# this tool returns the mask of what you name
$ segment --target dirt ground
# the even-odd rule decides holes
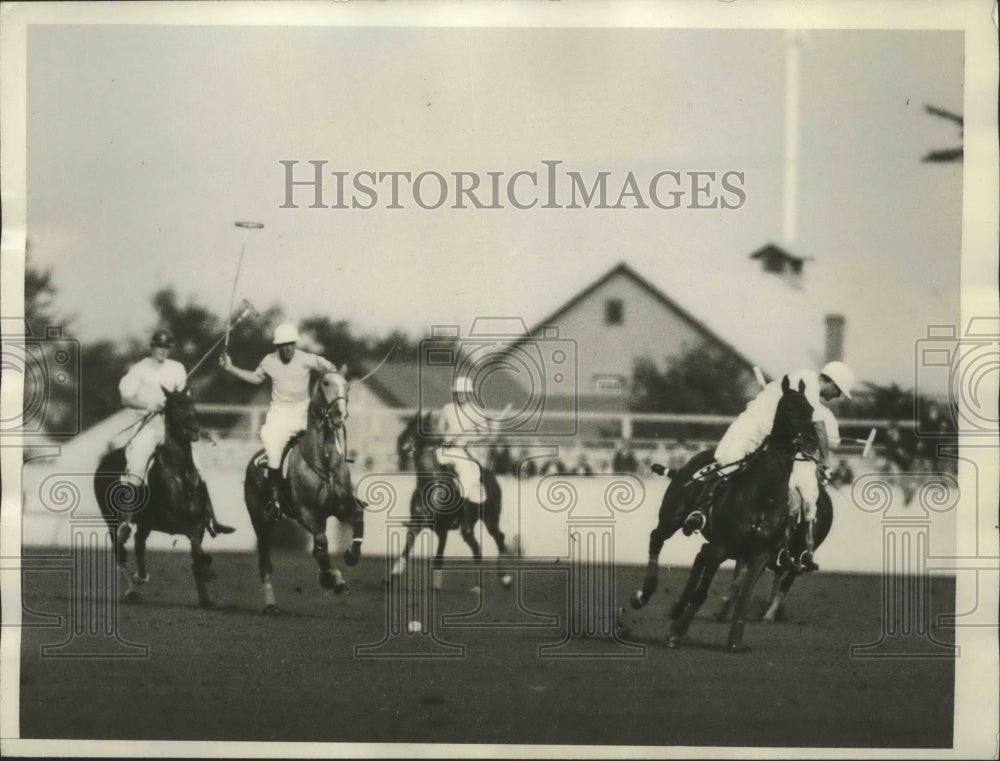
[[[354,646],[380,644],[388,632],[384,559],[368,558],[346,573],[351,592],[337,597],[318,587],[313,559],[305,552],[277,556],[275,587],[281,615],[263,617],[253,554],[217,553],[216,610],[198,609],[186,554],[159,552],[149,557],[152,580],[142,588],[143,602],[120,607],[118,633],[121,639],[150,646],[146,658],[43,658],[40,648],[67,640],[77,609],[71,608],[71,577],[67,571],[31,570],[24,573],[25,624],[45,624],[42,614],[70,616],[63,624],[22,628],[20,736],[26,738],[563,744],[691,746],[948,747],[952,746],[954,659],[851,659],[849,646],[877,641],[882,630],[882,580],[878,576],[819,573],[801,580],[791,596],[787,623],[747,625],[748,653],[725,653],[727,626],[711,620],[732,570],[725,565],[683,648],[671,650],[664,645],[667,612],[685,579],[686,569],[675,568],[661,576],[661,590],[646,609],[627,615],[631,640],[645,647],[645,653],[602,638],[575,639],[561,649],[539,650],[567,638],[567,567],[521,572],[521,606],[515,591],[502,590],[492,572],[485,575],[481,610],[477,610],[474,571],[449,571],[435,601],[437,615],[472,613],[460,627],[453,618],[435,629],[439,640],[465,647],[459,657],[358,658]],[[442,650],[427,633],[398,637],[366,652],[386,655],[403,649],[438,656]],[[930,618],[954,608],[954,580],[936,577],[931,584]],[[620,605],[641,582],[642,568],[619,567],[611,580]],[[954,642],[953,631],[930,628],[937,641]],[[902,642],[918,653],[925,641],[913,635]]]

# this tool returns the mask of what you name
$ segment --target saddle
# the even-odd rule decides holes
[[[285,445],[282,452],[279,468],[281,470],[283,479],[287,478],[288,458],[291,451],[305,432],[301,431],[292,436]],[[255,467],[265,470],[269,467],[266,450],[262,449],[257,452],[252,461]]]

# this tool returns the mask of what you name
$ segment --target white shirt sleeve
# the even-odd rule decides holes
[[[818,409],[819,419],[814,418],[817,422],[822,421],[825,425],[828,441],[831,449],[839,446],[841,440],[839,430],[839,424],[831,410],[824,405],[820,405]]]
[[[167,360],[170,362],[169,375],[169,380],[163,384],[166,388],[174,391],[178,391],[184,388],[187,381],[187,373],[182,363],[175,360]]]
[[[139,365],[135,363],[122,378],[119,383],[119,391],[122,398],[125,399],[134,397],[138,389],[139,381]]]

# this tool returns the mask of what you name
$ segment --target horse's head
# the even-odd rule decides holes
[[[796,442],[803,451],[808,451],[818,446],[815,428],[812,422],[813,408],[805,395],[805,382],[800,380],[797,389],[791,387],[787,374],[782,380],[781,386],[782,394],[777,406],[770,439],[777,444],[789,444]]]
[[[348,416],[348,405],[349,385],[341,370],[326,371],[319,379],[314,390],[310,406],[310,412],[322,425],[332,428],[339,428],[343,426]]]
[[[181,441],[194,442],[200,439],[200,427],[195,406],[186,385],[180,390],[171,391],[161,387],[165,395],[164,410],[165,429],[175,438]]]

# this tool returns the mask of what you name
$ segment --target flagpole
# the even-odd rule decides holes
[[[784,135],[784,183],[783,238],[787,250],[794,251],[798,234],[798,190],[800,91],[800,60],[802,41],[802,31],[788,28],[785,33],[785,112]]]

